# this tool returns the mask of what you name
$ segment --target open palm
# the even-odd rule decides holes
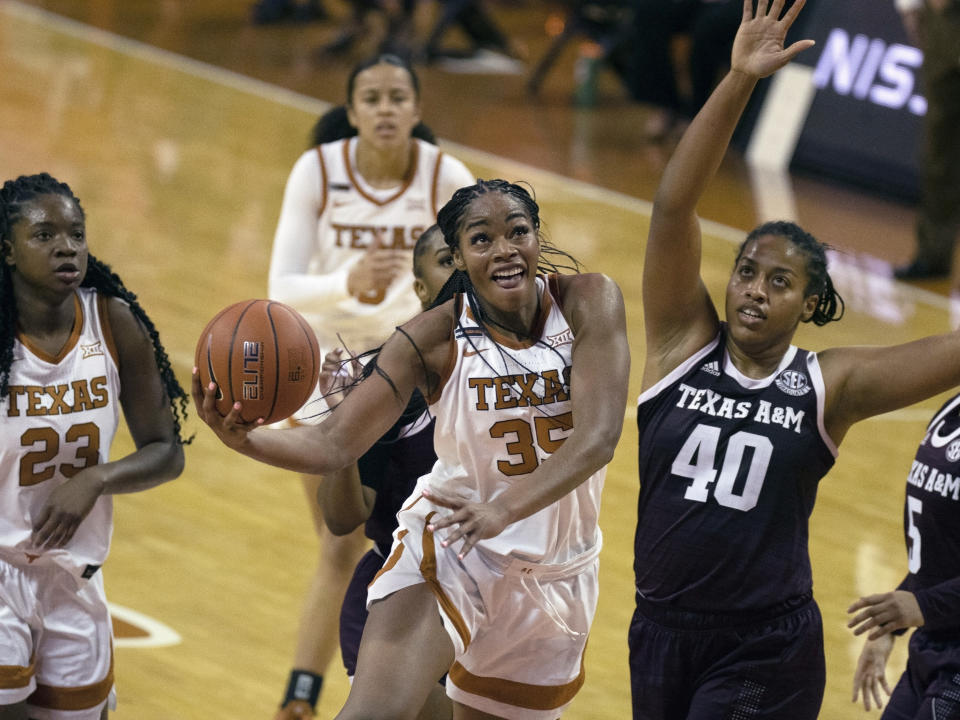
[[[800,40],[785,48],[784,43],[786,35],[804,4],[804,0],[796,0],[784,15],[783,10],[786,0],[774,0],[771,6],[768,0],[757,0],[757,8],[754,14],[752,0],[744,0],[744,6],[742,20],[733,45],[731,64],[732,69],[755,77],[766,77],[785,65],[798,54],[814,44],[814,40]]]

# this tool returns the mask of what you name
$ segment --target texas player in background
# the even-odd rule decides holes
[[[0,716],[17,720],[98,720],[105,717],[113,692],[112,628],[100,568],[108,554],[112,530],[112,494],[141,491],[177,477],[185,465],[180,426],[185,416],[185,393],[176,380],[152,322],[112,270],[88,254],[84,212],[69,187],[45,173],[6,182],[0,192],[0,416],[0,642]],[[111,462],[107,454],[117,429],[121,407],[137,450]]]

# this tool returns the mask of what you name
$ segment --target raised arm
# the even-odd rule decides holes
[[[648,355],[643,382],[644,388],[652,385],[715,335],[718,327],[718,315],[700,276],[701,236],[696,210],[698,202],[720,165],[736,126],[758,79],[770,75],[812,44],[813,40],[802,40],[784,49],[784,39],[804,3],[797,0],[784,15],[784,0],[758,0],[757,12],[753,13],[752,0],[744,0],[742,21],[733,45],[730,71],[717,87],[684,134],[664,172],[655,199],[646,251],[643,281],[643,297]]]

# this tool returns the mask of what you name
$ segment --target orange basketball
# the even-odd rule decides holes
[[[231,305],[220,311],[205,327],[197,344],[195,360],[203,388],[212,381],[218,385],[217,410],[225,416],[237,400],[242,404],[241,417],[248,422],[262,417],[267,424],[285,419],[303,406],[317,384],[321,363],[317,340],[311,328],[301,315],[287,305],[269,300],[253,299]]]

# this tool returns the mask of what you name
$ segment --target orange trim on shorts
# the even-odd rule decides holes
[[[458,662],[455,662],[449,671],[449,676],[457,688],[469,693],[483,697],[505,704],[527,709],[546,711],[562,707],[571,701],[584,683],[585,675],[582,657],[580,673],[574,680],[563,685],[535,685],[499,678],[478,676],[471,673]]]
[[[35,672],[35,658],[31,658],[31,664],[25,667],[16,665],[4,666],[0,666],[0,689],[15,689],[27,687]]]
[[[56,710],[82,710],[94,707],[107,699],[114,683],[113,664],[113,651],[111,646],[111,658],[109,670],[104,680],[88,685],[79,687],[57,687],[39,684],[34,692],[28,698],[26,703],[39,707]]]
[[[400,558],[404,549],[404,546],[402,542],[398,542],[391,555],[381,568],[375,575],[373,579],[368,583],[368,587],[372,585],[380,576],[391,569],[396,565]],[[398,534],[397,540],[402,540],[409,531],[405,529]]]
[[[437,566],[434,535],[426,526],[437,512],[431,512],[426,516],[422,540],[423,548],[423,555],[420,567],[421,573],[428,586],[434,594],[442,609],[454,626],[465,648],[469,646],[471,639],[470,633],[466,623],[456,607],[444,591],[437,578]]]

